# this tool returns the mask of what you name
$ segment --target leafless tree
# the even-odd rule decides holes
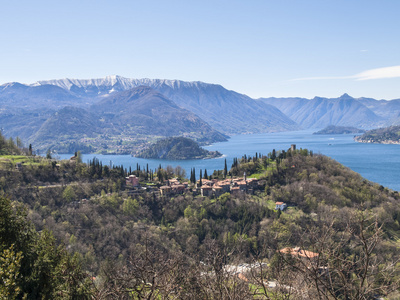
[[[299,247],[295,248],[285,248],[291,250],[277,251],[271,263],[271,270],[260,267],[252,272],[252,278],[261,287],[259,291],[268,299],[273,299],[271,290],[267,285],[268,279],[272,278],[276,280],[277,286],[283,288],[286,294],[278,296],[293,299],[372,299],[378,295],[386,295],[398,288],[399,284],[394,278],[400,271],[396,269],[397,257],[382,252],[379,246],[382,241],[383,227],[373,215],[367,212],[360,212],[351,214],[344,230],[336,227],[335,220],[327,225],[314,226],[305,232]]]

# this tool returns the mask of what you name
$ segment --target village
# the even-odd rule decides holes
[[[238,194],[253,194],[255,190],[261,189],[258,178],[247,178],[246,174],[245,172],[243,177],[233,178],[220,180],[220,179],[198,179],[195,184],[191,184],[185,181],[181,181],[176,178],[166,180],[165,185],[161,185],[160,187],[152,186],[142,187],[137,176],[135,175],[130,175],[124,179],[126,179],[126,186],[128,190],[128,194],[137,194],[143,192],[157,192],[161,197],[178,195],[179,194],[190,193],[204,197],[218,197],[225,193]],[[287,204],[283,202],[277,201],[275,204],[275,210],[279,210],[283,211],[287,206]]]
[[[217,179],[207,180],[209,179],[199,179],[194,185],[184,181],[180,181],[176,178],[166,180],[165,185],[160,186],[157,190],[160,196],[169,196],[191,192],[196,194],[200,194],[204,197],[217,197],[227,192],[232,193],[252,193],[260,186],[257,178],[247,178],[245,173],[243,177],[234,178],[221,180]],[[142,188],[140,184],[139,179],[136,175],[129,175],[126,179],[126,185],[132,193],[139,192]],[[154,188],[149,190],[154,191]]]

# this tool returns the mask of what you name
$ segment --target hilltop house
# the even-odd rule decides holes
[[[283,211],[287,206],[287,204],[283,202],[278,202],[274,203],[276,204],[275,210],[279,210]]]
[[[206,196],[208,197],[212,196],[213,190],[212,186],[208,185],[204,185],[200,187],[201,191],[201,195],[204,197]]]
[[[287,247],[280,250],[279,251],[280,253],[285,254],[289,254],[294,257],[299,257],[297,258],[305,259],[311,261],[316,260],[314,259],[318,258],[319,254],[311,251],[301,249],[300,247],[290,248],[292,247]]]
[[[170,186],[161,186],[160,189],[160,195],[162,196],[166,196],[170,194],[171,194],[171,190],[172,190]]]
[[[126,177],[126,184],[127,186],[138,187],[139,185],[139,178],[134,175],[128,175],[130,176]]]
[[[175,194],[183,194],[187,187],[188,186],[186,182],[182,183],[180,183],[178,179],[174,178],[176,179],[170,179],[167,181],[167,185],[163,186],[160,187],[160,195],[163,196]]]

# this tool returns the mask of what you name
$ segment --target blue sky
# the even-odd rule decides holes
[[[40,80],[68,78],[100,78],[109,75],[118,75],[130,78],[148,78],[179,79],[189,81],[201,81],[220,84],[227,88],[254,97],[282,97],[297,96],[311,98],[315,96],[334,97],[347,93],[354,97],[370,97],[380,99],[395,99],[400,97],[400,1],[337,0],[247,1],[222,0],[206,1],[152,1],[87,1],[1,1],[0,20],[0,84],[13,81],[31,83]]]

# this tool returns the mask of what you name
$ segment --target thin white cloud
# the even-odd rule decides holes
[[[390,67],[380,68],[368,70],[354,75],[354,78],[356,78],[356,80],[369,80],[376,79],[395,78],[400,77],[400,66],[394,66]]]
[[[398,66],[386,67],[367,70],[357,74],[349,76],[329,76],[317,77],[313,77],[297,78],[289,81],[295,81],[318,80],[326,80],[349,79],[353,79],[359,81],[376,79],[380,79],[395,78],[400,77],[400,65]]]

